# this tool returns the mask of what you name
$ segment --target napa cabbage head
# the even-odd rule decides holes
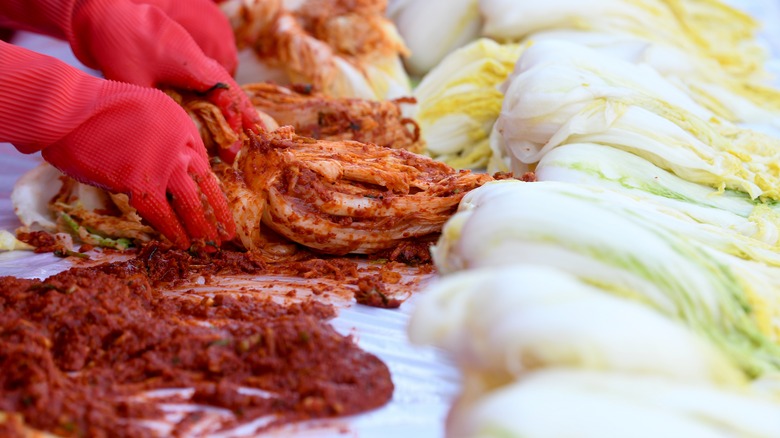
[[[552,0],[540,2],[505,0],[480,0],[480,9],[485,19],[484,35],[502,41],[521,41],[538,32],[560,29],[591,31],[633,36],[641,39],[679,48],[695,57],[711,59],[732,74],[743,76],[763,75],[766,54],[755,38],[758,28],[757,22],[747,14],[718,0],[595,0],[591,1],[567,0]]]
[[[345,91],[341,95],[347,97],[356,96],[371,100],[384,100],[408,97],[412,92],[412,83],[400,57],[382,57],[356,66],[348,66],[344,61],[339,61],[341,71],[350,73],[344,75]],[[355,74],[355,70],[362,73],[362,78]],[[367,92],[363,90],[371,90]]]
[[[418,102],[415,116],[428,147],[427,152],[435,158],[457,168],[477,168],[485,166],[490,156],[489,137],[494,123],[499,114],[504,96],[499,87],[511,72],[523,48],[516,44],[500,44],[487,39],[480,39],[454,51],[424,77],[414,91],[414,96]]]
[[[441,61],[447,54],[479,37],[481,26],[481,19],[477,0],[390,0],[388,3],[387,16],[394,22],[411,53],[405,60],[408,71],[414,76],[423,76]],[[431,25],[432,17],[435,17],[436,25]]]
[[[733,233],[725,233],[721,227],[699,223],[657,203],[599,187],[549,181],[529,183],[514,181],[501,181],[488,184],[467,194],[462,201],[458,213],[446,223],[442,236],[431,252],[441,273],[485,267],[525,264],[549,266],[562,270],[609,293],[644,303],[672,318],[682,321],[695,331],[707,337],[752,376],[780,371],[780,296],[774,292],[780,288],[780,268],[752,259],[749,253],[755,240]],[[766,252],[765,257],[779,258]]]
[[[471,399],[461,398],[448,415],[447,436],[470,437],[568,437],[591,438],[615,437],[654,438],[665,436],[710,438],[737,437],[772,438],[780,435],[780,421],[776,413],[780,407],[779,400],[749,391],[737,390],[695,383],[682,383],[655,376],[608,372],[599,372],[565,369],[555,369],[534,373],[507,386]]]
[[[631,196],[651,201],[667,208],[670,214],[679,214],[696,222],[718,227],[722,235],[731,235],[730,239],[746,243],[739,251],[733,253],[740,256],[750,253],[753,259],[772,264],[780,250],[780,205],[751,198],[742,192],[729,190],[721,192],[711,187],[686,180],[662,169],[637,155],[609,146],[590,143],[572,143],[553,149],[542,158],[534,170],[538,181],[557,181],[580,185],[590,185],[625,193]]]
[[[712,344],[683,324],[640,303],[606,293],[596,286],[559,269],[531,264],[468,270],[445,276],[426,288],[416,305],[409,326],[410,341],[420,344],[434,345],[448,351],[473,384],[487,389],[504,385],[537,370],[560,367],[656,375],[683,382],[696,382],[728,386],[743,386],[746,380],[744,374]]]
[[[711,186],[721,191],[729,189],[745,192],[752,198],[780,199],[780,139],[743,128],[719,117],[693,100],[689,95],[647,65],[637,65],[577,44],[560,41],[543,41],[530,46],[519,60],[512,77],[504,84],[505,98],[495,128],[500,136],[498,150],[502,150],[517,171],[537,162],[551,149],[567,143],[584,142],[610,145],[633,153],[687,180]]]
[[[558,40],[584,45],[598,51],[635,64],[643,64],[651,67],[667,80],[677,85],[699,104],[720,117],[735,123],[766,124],[780,127],[780,90],[772,86],[769,77],[760,77],[756,75],[747,77],[731,74],[714,60],[696,52],[687,51],[683,48],[666,43],[625,34],[567,29],[537,32],[530,39],[535,42]]]

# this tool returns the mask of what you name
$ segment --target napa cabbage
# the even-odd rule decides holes
[[[489,136],[501,109],[504,96],[499,87],[510,74],[522,50],[522,46],[515,44],[500,44],[487,39],[480,39],[453,52],[424,77],[414,91],[417,104],[415,119],[419,125],[430,155],[457,168],[484,168],[490,156]]]

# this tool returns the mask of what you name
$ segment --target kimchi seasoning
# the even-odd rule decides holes
[[[21,419],[27,426],[65,436],[143,437],[157,434],[144,420],[170,421],[160,403],[186,403],[221,408],[233,414],[219,417],[218,431],[245,424],[261,417],[271,421],[253,432],[301,420],[356,414],[381,406],[390,400],[394,388],[388,368],[377,357],[360,349],[351,337],[338,334],[327,321],[336,314],[332,306],[318,301],[278,304],[270,298],[222,293],[195,299],[163,292],[160,285],[185,281],[193,271],[264,270],[263,263],[241,254],[221,253],[206,261],[200,256],[150,245],[132,260],[87,268],[75,268],[40,281],[0,276],[0,409],[11,420],[0,425],[0,434],[11,436]],[[171,435],[191,433],[205,413],[197,409],[172,422]],[[190,395],[149,396],[148,391],[190,387]],[[334,263],[335,271],[342,275],[343,268]]]
[[[310,284],[314,292],[319,295],[326,292],[353,297],[360,304],[377,307],[398,307],[418,287],[420,278],[431,275],[436,271],[432,261],[422,256],[430,242],[404,243],[391,250],[364,259],[362,266],[358,257],[323,256],[301,250],[296,255],[296,259],[281,262],[263,259],[262,254],[221,250],[215,253],[198,253],[179,251],[157,243],[148,244],[140,252],[135,261],[125,265],[122,269],[143,270],[152,281],[181,286],[189,284],[194,276],[201,276],[207,283],[213,278],[229,276],[264,274],[311,280]],[[376,290],[384,294],[384,298],[371,292],[372,298],[366,299],[366,282],[374,283]],[[402,281],[400,271],[412,270],[412,278]],[[327,283],[315,283],[314,280],[327,280]],[[379,259],[380,255],[388,258]]]
[[[63,251],[68,249],[66,244],[62,238],[47,232],[40,231],[23,232],[18,232],[16,237],[21,241],[35,247],[34,252],[39,253]]]

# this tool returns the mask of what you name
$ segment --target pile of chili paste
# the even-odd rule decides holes
[[[382,406],[392,398],[393,386],[389,370],[377,357],[360,349],[351,337],[338,334],[327,321],[335,315],[333,306],[314,300],[280,304],[267,297],[220,293],[198,298],[163,293],[160,282],[182,281],[192,257],[151,247],[132,260],[93,267],[75,268],[39,281],[0,276],[0,436],[23,436],[27,427],[64,436],[93,436],[130,437],[208,434],[250,424],[252,433],[308,419],[356,414]],[[195,405],[218,409],[180,409],[172,413],[170,406]]]

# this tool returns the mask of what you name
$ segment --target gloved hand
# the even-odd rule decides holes
[[[225,37],[229,24],[226,18],[210,0],[188,0],[185,8],[174,0],[3,0],[0,5],[0,16],[5,16],[4,20],[25,28],[67,38],[77,58],[87,66],[101,70],[106,78],[149,87],[168,87],[202,93],[206,98],[219,107],[230,125],[237,133],[245,129],[255,130],[256,125],[264,127],[249,99],[220,62],[206,55],[204,49],[230,67],[232,62],[224,59],[235,56],[235,43],[231,32]],[[241,144],[236,144],[231,150],[223,151],[222,157],[230,163]],[[192,30],[198,37],[193,37],[186,29]]]
[[[128,194],[132,205],[143,218],[180,248],[188,248],[191,239],[201,239],[215,243],[232,238],[235,228],[226,200],[210,170],[205,150],[197,129],[185,112],[171,99],[159,90],[92,77],[55,59],[0,42],[0,131],[0,141],[12,142],[22,153],[41,152],[45,160],[76,180],[115,192]]]
[[[238,63],[235,36],[228,20],[221,18],[224,14],[213,0],[131,0],[135,3],[152,5],[161,9],[165,14],[183,27],[195,41],[205,55],[219,62],[232,77],[235,73]]]

